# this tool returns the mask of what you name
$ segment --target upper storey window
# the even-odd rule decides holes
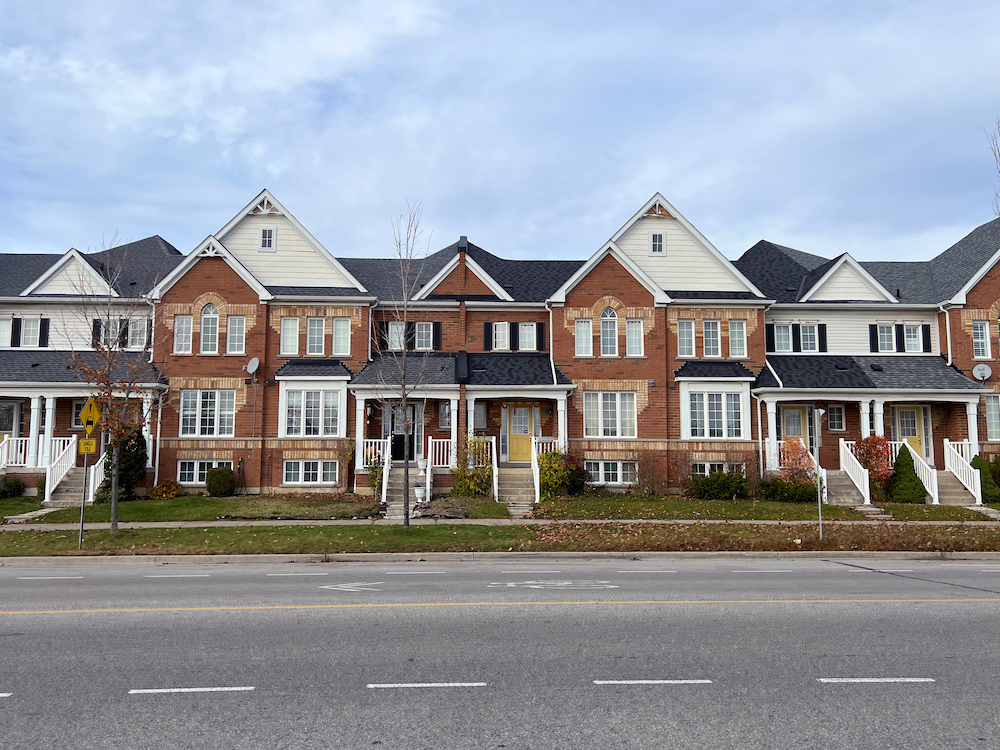
[[[730,320],[728,324],[729,330],[729,353],[731,358],[741,358],[746,357],[746,321],[742,320]]]
[[[276,226],[260,227],[260,241],[259,250],[262,252],[276,252]]]
[[[894,325],[884,325],[880,324],[878,327],[878,346],[880,352],[891,352],[895,351]]]
[[[192,325],[193,319],[191,315],[174,315],[174,354],[192,354]]]
[[[904,325],[905,352],[921,352],[922,348],[921,325]]]
[[[801,324],[801,350],[804,352],[815,352],[819,350],[817,335],[817,328],[815,324]]]
[[[986,358],[990,356],[990,346],[989,325],[988,321],[975,321],[973,324],[973,354],[975,358]]]
[[[661,232],[649,232],[649,254],[652,256],[661,256],[665,254],[665,235]]]
[[[299,319],[296,317],[282,317],[280,323],[280,355],[293,356],[298,354],[299,332]]]
[[[202,309],[201,316],[201,337],[200,354],[218,354],[219,309],[214,304],[208,304]]]
[[[694,320],[678,320],[678,357],[691,357],[695,356],[694,332]]]
[[[607,306],[602,313],[601,318],[601,356],[617,356],[618,352],[618,347],[617,314],[613,308]]]
[[[716,320],[705,320],[703,324],[703,332],[704,336],[703,341],[704,357],[721,357],[720,330],[720,321]]]
[[[791,338],[791,325],[785,324],[775,324],[775,352],[788,352],[792,351]]]
[[[578,357],[588,357],[592,356],[592,346],[593,342],[592,323],[592,319],[576,319],[575,324],[575,355]]]

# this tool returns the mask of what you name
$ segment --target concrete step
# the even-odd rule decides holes
[[[943,505],[956,506],[964,506],[973,505],[975,501],[974,497],[950,471],[944,470],[938,470],[937,475],[939,499],[939,503]]]
[[[864,497],[844,470],[828,470],[827,475],[827,495],[829,503],[835,505],[861,505]]]

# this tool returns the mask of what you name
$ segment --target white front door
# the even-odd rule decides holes
[[[0,402],[0,441],[6,436],[13,438],[17,437],[17,416],[18,402]]]

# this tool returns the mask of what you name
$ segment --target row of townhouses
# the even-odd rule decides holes
[[[498,475],[530,467],[539,451],[558,447],[579,458],[594,483],[623,488],[647,471],[679,489],[693,476],[729,467],[756,473],[780,467],[783,440],[798,439],[817,450],[824,471],[847,474],[862,491],[850,444],[873,433],[909,447],[931,473],[960,476],[974,454],[1000,451],[1000,372],[987,367],[997,359],[1000,298],[1000,219],[984,224],[929,261],[859,262],[846,253],[831,260],[762,240],[732,262],[658,193],[585,260],[506,260],[462,238],[411,265],[404,285],[398,258],[336,257],[266,190],[187,255],[156,236],[97,253],[5,255],[0,288],[0,469],[49,479],[48,496],[82,461],[75,447],[84,430],[79,415],[90,390],[73,363],[97,357],[99,345],[141,353],[150,485],[168,477],[195,491],[211,467],[231,466],[250,493],[369,488],[367,465],[378,455],[398,464],[405,454],[428,463],[434,488],[448,487],[462,435],[480,435]],[[405,410],[395,405],[404,357],[410,400]]]

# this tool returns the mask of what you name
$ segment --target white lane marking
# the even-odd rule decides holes
[[[129,690],[129,694],[153,694],[176,693],[226,692],[241,692],[252,691],[256,688],[252,686],[243,686],[239,687],[210,687],[176,688],[144,689],[135,689]]]
[[[712,684],[712,680],[704,680],[696,679],[684,680],[593,680],[594,685],[633,685],[676,684]]]
[[[913,569],[875,569],[877,570],[874,572],[892,573],[913,572]]]
[[[872,569],[856,568],[847,568],[847,572],[864,573],[871,573],[876,571]]]
[[[482,687],[488,684],[484,682],[470,682],[468,683],[401,683],[379,684],[367,684],[367,689],[398,688],[419,688],[464,687]]]
[[[448,571],[386,571],[384,575],[410,575],[433,574],[444,574]]]
[[[559,573],[562,571],[553,569],[552,570],[540,569],[523,569],[521,570],[505,570],[499,571],[503,574],[510,574],[531,573],[535,574],[540,573]]]
[[[817,681],[824,683],[932,683],[936,681],[931,678],[817,678]]]
[[[553,581],[531,580],[520,582],[491,582],[488,587],[493,588],[503,587],[508,588],[559,589],[565,590],[588,589],[605,589],[618,588],[618,586],[611,584],[607,581]]]
[[[619,570],[615,573],[669,573],[673,574],[678,572],[675,570]]]
[[[5,698],[10,697],[14,694],[12,693],[0,693],[0,698]]]
[[[302,572],[300,573],[273,573],[265,574],[269,577],[296,576],[326,576],[330,574],[323,572]]]
[[[32,577],[18,577],[18,580],[52,580],[75,579],[82,579],[84,576],[34,576]]]
[[[151,574],[143,576],[147,578],[182,578],[205,577],[210,577],[210,574]]]
[[[789,569],[776,569],[774,570],[733,570],[732,573],[746,573],[750,574],[761,573],[790,573],[793,571]]]
[[[381,589],[371,588],[372,586],[383,585],[383,582],[357,582],[355,583],[347,583],[319,586],[322,589],[348,591],[352,592],[367,591],[381,591]]]

